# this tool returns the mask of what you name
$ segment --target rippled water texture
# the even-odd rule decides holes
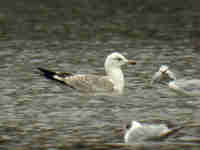
[[[164,3],[160,9],[152,10],[148,13],[149,8],[144,6],[144,12],[139,12],[139,6],[142,10],[142,5],[138,5],[138,9],[132,11],[131,6],[127,8],[122,5],[120,10],[120,5],[114,6],[103,1],[102,7],[93,5],[82,3],[70,3],[70,10],[63,1],[54,5],[52,3],[38,2],[27,4],[22,1],[12,6],[4,4],[10,8],[2,8],[0,17],[1,31],[0,52],[0,93],[1,97],[0,102],[0,135],[1,148],[9,149],[14,147],[18,148],[33,149],[43,148],[50,149],[61,149],[74,141],[81,139],[82,140],[79,144],[91,138],[92,141],[99,140],[105,143],[123,143],[123,138],[119,133],[118,129],[122,127],[125,122],[132,120],[148,120],[150,121],[155,119],[171,121],[177,124],[187,121],[191,121],[199,122],[200,106],[200,97],[186,97],[175,93],[162,85],[150,85],[151,78],[155,71],[157,71],[161,64],[168,64],[172,70],[176,72],[178,77],[199,78],[200,53],[199,49],[198,36],[195,25],[198,24],[199,15],[184,8],[174,14],[169,10],[164,10]],[[115,51],[119,51],[128,58],[133,59],[137,61],[137,65],[123,67],[126,83],[124,94],[120,96],[98,95],[89,95],[80,93],[53,81],[48,80],[41,76],[36,67],[43,67],[58,71],[65,71],[77,73],[104,73],[104,61],[107,55]],[[188,136],[198,137],[200,133],[200,129],[196,129],[183,131]],[[123,147],[117,146],[105,148],[101,145],[96,146],[88,144],[83,149],[96,148],[99,146],[105,149],[123,149]],[[200,147],[190,143],[180,148],[195,148]],[[76,144],[70,148],[81,149]],[[160,148],[167,149],[170,144],[167,144]],[[174,149],[180,145],[176,145]],[[151,148],[150,144],[147,148]]]

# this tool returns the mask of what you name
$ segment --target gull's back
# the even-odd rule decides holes
[[[198,79],[184,80],[186,79],[178,79],[180,80],[173,81],[169,83],[169,88],[181,93],[184,94],[192,96],[200,96],[200,80]]]
[[[140,142],[143,141],[150,140],[156,137],[158,137],[162,134],[169,131],[168,127],[163,124],[157,125],[146,124],[142,125],[142,126],[135,129],[131,133],[129,137],[128,143]]]
[[[63,80],[65,83],[73,87],[78,90],[85,92],[112,92],[114,87],[113,86],[112,81],[106,76],[89,75],[73,75],[75,76],[67,77],[64,79]]]

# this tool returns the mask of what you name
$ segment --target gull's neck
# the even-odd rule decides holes
[[[161,81],[160,83],[164,85],[168,85],[169,87],[169,84],[175,83],[176,79],[169,79],[166,81]]]
[[[177,80],[175,79],[170,79],[168,82],[168,84],[173,83]]]
[[[129,137],[132,131],[128,130],[124,137],[125,144],[126,143],[130,142],[129,141]]]
[[[123,92],[124,84],[124,76],[122,71],[121,68],[117,67],[106,67],[106,72],[108,77],[109,75],[109,79],[110,77],[114,85],[114,90],[119,91],[121,93]]]
[[[174,73],[169,70],[168,69],[167,73],[169,77],[168,83],[170,83],[176,81],[176,77]]]

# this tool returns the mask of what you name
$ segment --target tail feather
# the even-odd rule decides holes
[[[38,68],[42,73],[43,71],[43,74],[46,78],[54,80],[56,80],[54,77],[54,75],[58,74],[57,73],[43,68],[38,67],[40,68]]]
[[[166,139],[170,136],[173,135],[181,130],[185,128],[185,126],[178,126],[180,127],[175,127],[168,131],[159,135],[159,136],[150,137],[150,138],[146,140],[148,140],[153,141],[151,140],[156,141],[162,141]]]
[[[178,126],[180,127],[175,127],[170,130],[167,132],[160,135],[161,140],[163,137],[164,139],[167,138],[172,135],[185,128],[185,126]]]
[[[41,68],[39,66],[38,70],[40,70],[46,78],[57,81],[70,87],[70,88],[74,88],[74,87],[66,83],[61,79],[64,79],[66,77],[72,76],[74,74],[66,72],[65,73],[57,72],[52,71],[47,69]]]

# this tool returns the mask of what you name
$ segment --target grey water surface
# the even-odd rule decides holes
[[[87,13],[82,5],[80,9],[74,9],[75,17],[65,19],[70,16],[64,14],[62,20],[62,13],[65,7],[53,8],[42,3],[39,8],[34,5],[29,9],[25,7],[26,3],[19,3],[14,11],[11,7],[9,12],[6,8],[1,10],[1,26],[6,28],[1,31],[0,52],[0,129],[1,136],[0,139],[1,144],[0,148],[5,149],[21,147],[29,149],[37,149],[43,147],[47,149],[57,149],[75,137],[100,139],[107,143],[123,143],[123,138],[119,133],[118,129],[123,127],[124,123],[131,120],[152,120],[157,119],[171,121],[177,124],[187,121],[192,121],[199,122],[200,106],[200,97],[187,97],[182,95],[178,95],[163,85],[151,85],[150,82],[155,71],[157,71],[161,64],[168,64],[170,68],[176,72],[178,77],[200,78],[200,54],[197,34],[194,39],[190,36],[196,29],[191,22],[195,21],[193,12],[189,12],[184,10],[178,13],[179,17],[173,14],[145,13],[131,12],[123,9],[111,15],[107,8],[101,8],[107,11],[102,13],[99,5],[97,12],[87,18],[83,18]],[[78,73],[87,73],[104,74],[104,61],[107,55],[117,50],[128,58],[133,59],[137,61],[137,65],[123,67],[126,83],[124,94],[119,96],[105,94],[99,95],[80,93],[63,85],[44,78],[37,69],[37,67],[43,67],[58,71],[64,71]],[[198,137],[200,133],[199,129],[184,131],[186,135],[191,136]],[[2,20],[8,18],[8,27],[3,26]],[[181,18],[182,15],[186,17],[177,22],[176,18]],[[53,21],[54,17],[59,16],[58,21]],[[13,23],[9,21],[16,17]]]

